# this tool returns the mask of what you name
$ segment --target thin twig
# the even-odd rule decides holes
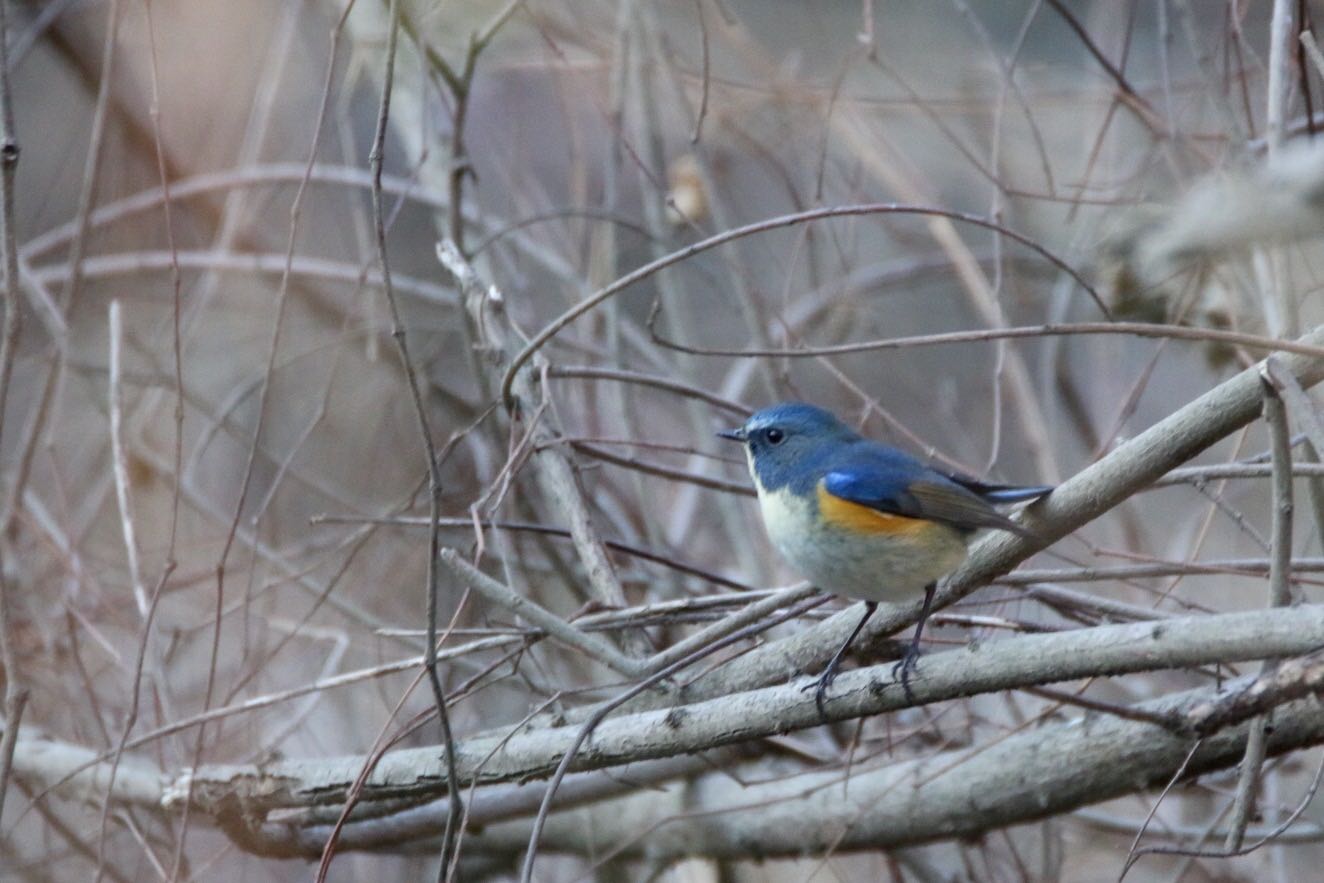
[[[501,606],[545,631],[554,638],[585,653],[615,671],[627,677],[635,677],[647,671],[646,663],[631,658],[621,653],[608,641],[580,630],[551,613],[531,599],[483,573],[450,548],[441,548],[439,558],[466,586],[478,592],[491,602]]]
[[[706,19],[703,9],[703,0],[694,0],[697,20],[699,27],[701,46],[701,87],[700,102],[690,139],[691,144],[696,144],[700,141],[703,124],[707,115],[709,101],[710,81],[710,54],[709,37]]]
[[[645,474],[657,476],[675,481],[739,496],[754,497],[756,492],[744,482],[733,482],[697,474],[627,455],[619,455],[592,444],[577,442],[572,447],[596,460],[630,469]]]
[[[475,69],[478,58],[524,0],[509,0],[481,30],[469,34],[462,66],[458,72],[424,37],[422,31],[408,15],[402,15],[395,26],[403,26],[407,34],[415,43],[451,93],[453,109],[449,165],[447,180],[447,226],[449,239],[454,242],[462,254],[468,254],[463,246],[465,229],[463,186],[464,178],[473,174],[464,139]]]
[[[121,302],[117,299],[111,301],[108,312],[109,343],[108,354],[109,383],[108,388],[112,469],[132,592],[141,617],[146,618],[149,602],[143,582],[134,522],[128,459],[124,438],[123,419],[123,388],[122,353],[124,333]]]
[[[1078,271],[1030,237],[1011,230],[1002,225],[977,216],[939,208],[888,203],[828,207],[804,211],[763,220],[724,231],[659,258],[625,275],[581,301],[548,324],[528,341],[524,348],[509,361],[501,385],[501,397],[508,402],[513,401],[512,386],[519,369],[549,340],[568,324],[637,282],[695,255],[732,241],[755,234],[824,219],[881,214],[910,214],[942,217],[995,231],[1031,249],[1070,276],[1089,294],[1104,314],[1109,314],[1099,293]]]
[[[761,619],[765,616],[787,606],[799,604],[818,594],[818,589],[812,585],[802,584],[775,593],[766,598],[759,600],[680,641],[657,654],[648,661],[649,671],[656,671],[668,666],[707,645],[721,639]]]
[[[1172,847],[1150,847],[1134,852],[1128,863],[1128,868],[1140,857],[1146,855],[1173,855],[1200,858],[1230,858],[1245,855],[1255,851],[1269,843],[1278,840],[1300,817],[1312,803],[1324,778],[1324,758],[1321,758],[1314,777],[1298,804],[1283,822],[1268,831],[1261,829],[1262,835],[1253,843],[1241,846],[1234,850],[1204,851]]]
[[[372,185],[371,173],[361,167],[319,162],[310,172],[305,162],[272,162],[196,174],[172,182],[168,189],[172,199],[178,202],[218,192],[277,185],[298,184],[307,177],[310,184],[332,184],[369,191]],[[158,185],[101,205],[91,213],[90,224],[93,229],[124,221],[138,214],[163,205],[167,197],[167,189]],[[77,223],[70,221],[55,226],[27,240],[21,253],[30,260],[34,260],[71,242],[77,234]],[[445,197],[413,181],[393,175],[383,175],[383,189],[394,196],[406,198],[435,210],[445,209]]]
[[[101,812],[100,834],[97,853],[97,880],[110,871],[105,853],[109,818],[116,781],[125,752],[128,748],[132,731],[137,722],[141,707],[143,671],[150,644],[153,626],[164,587],[173,571],[173,561],[168,561],[152,593],[149,604],[143,618],[142,633],[138,643],[137,656],[131,673],[132,683],[128,707],[118,741],[110,757],[110,765]]]
[[[3,324],[0,328],[0,436],[7,421],[4,419],[21,326],[15,199],[17,166],[20,153],[15,126],[9,73],[7,4],[0,0],[0,246],[3,250],[4,288],[0,307],[3,311]],[[28,691],[21,685],[14,643],[10,588],[6,561],[8,525],[0,521],[0,663],[4,666],[5,688],[4,693],[5,731],[0,744],[0,820],[3,816],[5,796],[9,790],[13,756],[18,740],[21,720],[28,698]],[[9,514],[0,512],[7,522]]]
[[[572,541],[586,574],[588,586],[599,603],[617,607],[626,607],[625,593],[594,522],[593,514],[579,477],[577,465],[556,446],[555,417],[547,413],[552,401],[543,374],[548,366],[540,360],[535,363],[539,376],[523,373],[511,381],[519,386],[525,406],[532,404],[535,385],[544,399],[537,409],[524,415],[529,425],[527,438],[537,452],[535,462],[536,474],[545,497],[555,502],[571,533]],[[506,313],[504,296],[499,288],[485,282],[453,242],[447,240],[437,244],[437,258],[458,282],[477,343],[491,356],[493,369],[500,370],[517,334]],[[623,634],[624,647],[640,658],[648,650],[642,636],[632,632]],[[511,408],[513,416],[520,417],[518,410]],[[501,398],[509,406],[514,399]]]
[[[388,15],[388,37],[377,124],[369,160],[373,176],[373,214],[378,258],[381,268],[384,293],[390,309],[392,330],[407,381],[425,455],[429,488],[429,539],[425,597],[427,632],[425,666],[442,731],[444,753],[448,764],[449,811],[443,835],[438,880],[446,880],[455,859],[459,833],[458,822],[463,814],[463,805],[455,770],[455,744],[445,695],[437,665],[439,572],[439,533],[440,501],[443,490],[437,454],[418,375],[410,354],[406,332],[391,284],[381,183],[385,143],[394,79],[394,71],[399,31],[399,0],[391,0]],[[457,195],[453,192],[452,209],[458,217]],[[463,124],[456,121],[457,133]]]
[[[69,260],[72,270],[69,281],[59,301],[62,306],[77,302],[81,284],[80,273],[91,223],[92,207],[97,194],[102,151],[107,123],[111,86],[115,79],[116,46],[120,21],[120,0],[111,0],[108,11],[107,26],[100,67],[97,96],[79,200],[79,205],[69,252]]]
[[[1096,45],[1089,32],[1072,13],[1061,0],[1045,0],[1061,17],[1077,36],[1090,54],[1108,74],[1124,97],[1124,104],[1135,113],[1138,119],[1158,135],[1166,135],[1166,127],[1158,113],[1151,106],[1130,84],[1123,73],[1118,69]]]
[[[1137,830],[1128,852],[1127,858],[1119,875],[1119,883],[1124,879],[1129,870],[1144,852],[1138,850],[1139,843],[1162,802],[1175,785],[1184,778],[1185,772],[1201,746],[1201,740],[1196,739],[1166,784],[1162,791],[1149,810],[1144,821]]]
[[[730,400],[709,391],[676,379],[622,369],[597,366],[566,366],[554,365],[549,367],[548,374],[554,378],[577,378],[614,381],[651,387],[675,393],[683,397],[698,400],[743,417],[748,417],[754,409],[735,401]]]
[[[1156,487],[1230,479],[1260,479],[1270,477],[1272,473],[1271,464],[1249,463],[1229,463],[1217,465],[1185,467],[1173,470],[1152,485]],[[1324,478],[1324,467],[1316,463],[1298,463],[1293,464],[1292,470],[1295,477]],[[1294,420],[1297,414],[1293,413]]]
[[[1299,427],[1305,438],[1304,455],[1307,464],[1294,464],[1293,474],[1305,474],[1309,476],[1307,487],[1316,531],[1324,548],[1324,468],[1319,464],[1324,455],[1324,421],[1308,395],[1294,377],[1276,362],[1266,362],[1266,370],[1272,383],[1281,397],[1293,423]]]
[[[1244,559],[1215,559],[1204,561],[1158,562],[1110,567],[1087,567],[1064,569],[1021,569],[997,578],[994,582],[1004,585],[1031,585],[1044,582],[1093,582],[1105,580],[1125,580],[1193,574],[1226,574],[1252,576],[1267,576],[1271,568],[1272,558],[1248,558]],[[1296,558],[1291,564],[1292,572],[1309,573],[1324,570],[1324,557]]]
[[[1073,692],[1043,686],[1032,686],[1024,688],[1024,692],[1062,704],[1075,706],[1122,719],[1148,723],[1170,729],[1174,723],[1171,717],[1158,713],[1151,712],[1139,707],[1122,705],[1095,699]]]
[[[367,754],[357,768],[352,782],[346,793],[331,830],[322,845],[315,883],[325,883],[330,870],[331,862],[338,850],[340,832],[348,821],[350,814],[359,803],[365,786],[380,760],[389,750],[395,740],[387,737],[388,729],[396,718],[405,702],[419,682],[428,676],[427,668],[416,671],[409,689],[401,692],[386,718],[382,723]],[[448,766],[454,762],[448,754],[447,760]],[[413,728],[406,728],[406,732]]]
[[[174,530],[166,565],[149,599],[143,584],[133,520],[127,457],[124,449],[122,422],[121,353],[123,333],[121,303],[113,299],[109,311],[109,401],[112,459],[124,541],[128,558],[131,582],[143,623],[135,667],[132,672],[132,686],[129,707],[112,761],[106,795],[101,808],[100,834],[97,852],[97,881],[106,873],[106,849],[113,786],[126,745],[139,714],[141,698],[141,684],[156,612],[163,588],[174,568],[173,557]]]
[[[30,697],[30,690],[25,687],[16,687],[12,689],[6,688],[4,732],[0,742],[0,818],[2,818],[5,802],[13,772],[14,757],[20,736],[21,721]],[[0,628],[8,629],[10,625],[7,614],[2,611],[6,604],[0,596]],[[16,680],[6,672],[7,681],[12,683]]]
[[[171,294],[171,351],[175,390],[173,416],[174,422],[173,471],[170,524],[164,568],[167,574],[178,566],[175,559],[178,536],[184,437],[185,397],[182,327],[183,312],[181,267],[172,211],[173,199],[166,163],[166,154],[160,116],[160,80],[155,19],[149,2],[144,7],[149,40],[152,102],[151,107],[155,153],[162,194],[162,217],[170,260]],[[160,581],[163,588],[166,575]]]
[[[695,355],[730,357],[806,358],[974,342],[989,342],[1009,339],[1087,335],[1111,335],[1226,343],[1268,352],[1287,352],[1324,359],[1324,346],[1239,332],[1156,323],[1129,322],[1087,323],[1058,323],[938,333],[816,347],[797,347],[781,349],[741,349],[699,348],[656,338],[658,343],[671,349]]]
[[[568,772],[576,754],[595,729],[613,710],[674,674],[722,649],[791,619],[828,600],[824,597],[807,599],[766,622],[755,623],[708,645],[704,646],[660,669],[611,700],[603,704],[579,730],[577,736],[562,756],[549,782],[533,824],[520,877],[521,883],[532,883],[532,871],[538,848],[541,831],[548,815],[558,786]]]
[[[1283,402],[1273,382],[1274,359],[1270,356],[1263,368],[1263,414],[1271,439],[1273,478],[1273,504],[1271,552],[1268,600],[1271,607],[1288,607],[1291,603],[1290,576],[1293,498],[1290,437]],[[1242,847],[1246,828],[1253,812],[1263,764],[1267,753],[1268,731],[1272,724],[1272,715],[1267,713],[1250,721],[1245,754],[1241,764],[1224,850],[1232,854]],[[1279,662],[1271,659],[1264,662],[1261,677],[1271,676]]]
[[[260,385],[256,421],[248,444],[240,490],[214,570],[215,592],[214,617],[203,698],[203,711],[208,710],[214,697],[220,651],[227,563],[240,532],[240,525],[253,481],[254,469],[268,415],[270,394],[280,339],[288,304],[292,267],[305,197],[318,154],[318,148],[330,103],[338,48],[354,0],[348,0],[333,28],[318,109],[304,170],[290,208],[285,265],[276,297],[276,314],[268,344],[265,368]],[[179,876],[182,868],[191,800],[186,800],[171,873],[173,879]],[[200,764],[206,728],[205,724],[198,727],[193,750],[193,767]]]
[[[135,276],[159,270],[177,271],[185,269],[283,276],[288,263],[290,276],[311,278],[356,285],[381,286],[380,274],[350,262],[303,255],[288,259],[284,252],[235,252],[214,250],[149,250],[107,253],[85,258],[81,265],[80,278],[87,279]],[[431,303],[453,306],[457,301],[451,291],[427,280],[397,273],[392,283],[398,290]],[[56,262],[32,271],[28,277],[37,283],[50,283],[71,278],[72,266]]]
[[[672,570],[699,578],[712,584],[745,591],[750,590],[750,585],[698,567],[661,552],[606,538],[603,542],[607,548],[626,555],[655,563]],[[428,526],[426,518],[416,516],[380,517],[324,516],[315,516],[311,521],[316,524],[386,524],[398,526]],[[479,519],[476,524],[480,527],[568,538],[573,536],[568,529],[541,524],[495,519]],[[476,520],[470,518],[440,518],[437,523],[442,528],[474,529]],[[1319,566],[1324,570],[1324,559]]]

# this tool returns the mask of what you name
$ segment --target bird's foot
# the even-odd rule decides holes
[[[814,698],[816,707],[821,717],[826,721],[827,717],[824,704],[827,691],[836,678],[839,672],[838,660],[833,659],[823,671],[818,678],[802,687],[802,692],[812,690],[814,691]]]
[[[921,654],[916,642],[911,642],[901,660],[896,663],[892,670],[892,679],[900,681],[907,703],[914,704],[915,698],[910,685],[910,674],[915,668]]]

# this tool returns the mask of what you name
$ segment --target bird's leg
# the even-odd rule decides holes
[[[811,688],[815,689],[815,703],[820,715],[825,718],[824,701],[826,690],[832,683],[837,675],[841,662],[852,643],[876,610],[877,604],[871,601],[865,601],[865,611],[863,616],[849,636],[832,657],[818,679],[805,687],[805,691]]]
[[[902,658],[893,668],[892,674],[894,679],[900,679],[907,702],[914,704],[914,696],[909,684],[909,675],[914,668],[920,655],[919,647],[924,626],[930,614],[932,603],[936,589],[936,583],[930,583],[925,589],[924,599],[913,637],[910,644]]]

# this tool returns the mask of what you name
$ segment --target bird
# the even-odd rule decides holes
[[[958,473],[938,470],[900,449],[865,438],[826,409],[800,402],[783,402],[757,411],[740,426],[717,435],[743,444],[767,534],[783,558],[821,591],[865,602],[864,615],[815,681],[805,687],[815,689],[815,703],[824,718],[824,699],[849,648],[882,601],[907,601],[923,591],[923,604],[911,643],[892,673],[899,678],[908,701],[914,701],[908,678],[919,657],[919,644],[939,579],[963,563],[971,537],[980,529],[997,529],[1033,537],[1032,533],[997,510],[994,506],[1038,500],[1051,492],[1054,487],[989,484]]]

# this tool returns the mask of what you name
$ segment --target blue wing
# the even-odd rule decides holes
[[[906,469],[902,463],[871,462],[872,458],[852,458],[853,462],[836,463],[823,478],[824,489],[833,496],[889,514],[911,517],[923,517],[920,504],[909,491],[909,487],[921,473],[915,469]]]
[[[1049,489],[982,485],[972,481],[970,486],[935,471],[901,451],[874,444],[855,446],[829,468],[823,480],[823,490],[836,497],[887,514],[935,521],[966,531],[984,527],[997,528],[1025,534],[1025,530],[993,508],[992,502],[1011,502],[1039,497]]]

